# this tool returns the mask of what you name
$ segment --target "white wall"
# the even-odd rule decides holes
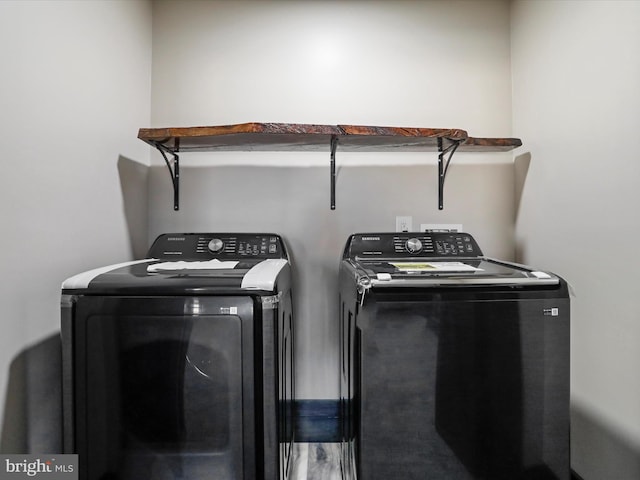
[[[514,135],[522,137],[531,159],[516,222],[518,249],[522,260],[555,270],[569,280],[576,292],[572,305],[572,441],[574,469],[587,480],[610,479],[640,479],[640,317],[638,303],[640,288],[635,266],[640,225],[638,214],[640,169],[635,142],[640,126],[640,1],[516,1],[512,8],[512,46]]]
[[[220,125],[256,121],[275,122],[384,125],[466,129],[476,136],[509,136],[511,124],[509,7],[506,1],[400,2],[264,1],[154,1],[152,126]],[[329,145],[326,153],[249,153],[181,155],[181,210],[174,213],[167,172],[157,162],[150,175],[150,238],[167,231],[273,231],[282,233],[289,242],[296,266],[298,394],[301,398],[335,398],[337,394],[337,331],[335,282],[340,254],[348,234],[358,231],[387,231],[395,228],[395,215],[413,215],[416,228],[421,223],[462,223],[476,235],[488,254],[508,259],[513,257],[514,180],[511,155],[457,154],[447,180],[444,212],[437,211],[436,154],[338,154],[337,210],[329,210]]]
[[[28,416],[33,408],[42,410],[43,399],[26,398],[33,379],[17,377],[38,374],[42,366],[33,364],[33,357],[24,353],[58,336],[60,289],[62,280],[74,273],[132,257],[141,236],[146,237],[146,166],[138,167],[135,162],[149,163],[149,151],[137,138],[137,129],[150,121],[151,5],[148,1],[115,2],[111,1],[1,1],[0,6],[0,64],[2,68],[0,79],[0,135],[2,139],[2,187],[0,191],[1,251],[0,302],[2,306],[0,345],[0,412],[4,411],[6,388],[11,379],[10,403]],[[37,448],[30,439],[29,425],[16,426],[20,421],[13,412],[4,418],[1,449]],[[124,196],[141,202],[125,209]],[[49,363],[60,362],[54,356]]]

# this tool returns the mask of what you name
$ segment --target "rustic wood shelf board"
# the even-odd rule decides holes
[[[180,152],[197,151],[327,151],[333,137],[338,137],[338,150],[343,151],[437,151],[439,137],[451,142],[457,142],[467,139],[466,131],[455,129],[441,129],[336,125],[295,124],[281,123],[246,123],[237,125],[170,128],[148,128],[139,130],[138,138],[153,146],[160,144]]]
[[[345,151],[438,151],[438,139],[443,139],[446,143],[453,143],[463,141],[467,138],[467,132],[457,129],[440,129],[418,128],[365,126],[347,125],[338,125],[344,134],[339,137],[339,149]]]
[[[503,152],[510,151],[522,145],[521,140],[516,138],[481,138],[469,137],[466,131],[458,129],[444,129],[348,125],[330,125],[253,122],[233,125],[166,128],[141,128],[138,133],[138,138],[158,149],[168,166],[174,189],[174,209],[179,209],[179,153],[186,152],[247,151],[330,151],[331,209],[335,209],[336,152],[411,152],[438,152],[438,176],[439,208],[443,209],[443,196],[444,182],[452,156],[456,151],[469,152]],[[170,163],[167,155],[173,156],[173,168]]]
[[[178,151],[285,151],[290,150],[313,151],[327,151],[332,135],[339,135],[341,132],[337,126],[300,124],[266,123],[246,123],[237,125],[170,128],[140,129],[138,138],[154,146],[159,143],[173,149],[177,145]]]
[[[468,137],[465,142],[460,145],[457,151],[468,152],[503,152],[510,151],[521,146],[523,142],[517,138],[482,138]]]

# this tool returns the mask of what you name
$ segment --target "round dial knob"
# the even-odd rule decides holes
[[[208,244],[208,249],[213,253],[217,253],[221,251],[222,250],[224,246],[224,242],[217,238],[213,238]]]
[[[407,251],[411,253],[417,253],[421,251],[422,249],[422,242],[417,238],[411,238],[406,241],[405,246]]]

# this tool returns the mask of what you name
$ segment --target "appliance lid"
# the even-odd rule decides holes
[[[540,286],[545,285],[557,285],[561,281],[558,277],[551,273],[535,270],[525,266],[496,260],[484,257],[476,257],[471,259],[459,258],[453,260],[449,258],[394,258],[374,260],[346,260],[352,267],[362,282],[371,284],[369,286],[390,287],[398,286],[411,287],[447,285],[451,286],[520,285]]]
[[[175,264],[175,269],[157,259],[146,259],[103,267],[78,274],[65,280],[62,285],[62,290],[66,292],[73,291],[89,294],[148,294],[152,295],[197,293],[201,294],[237,291],[264,291],[271,292],[276,289],[276,283],[282,271],[289,268],[289,262],[285,259],[250,259],[234,262],[234,265],[223,268],[190,268],[187,261],[185,265]],[[165,264],[164,269],[154,269],[155,265]]]

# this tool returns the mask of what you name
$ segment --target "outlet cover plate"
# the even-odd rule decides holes
[[[395,232],[411,232],[413,227],[412,226],[412,216],[396,216],[396,227]]]

